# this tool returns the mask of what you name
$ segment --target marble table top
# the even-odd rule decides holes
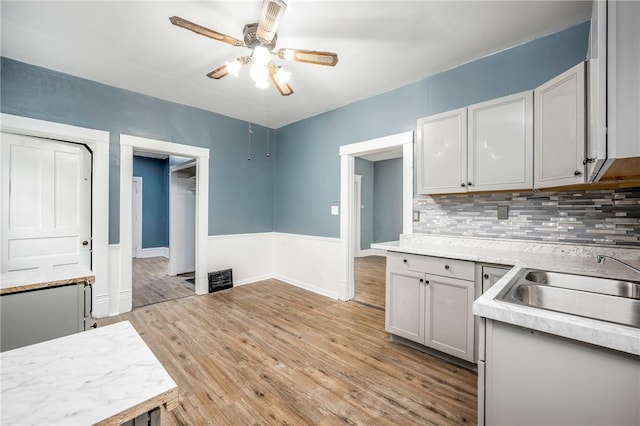
[[[178,393],[177,385],[129,322],[125,321],[92,330],[0,353],[1,398],[0,403],[0,425],[61,425],[120,424],[163,404],[171,407],[177,403]]]
[[[605,246],[587,246],[571,244],[438,236],[412,234],[401,236],[399,241],[377,244],[373,244],[372,248],[397,252],[450,258],[492,264],[514,266],[507,274],[474,302],[473,311],[475,315],[537,330],[633,354],[640,355],[640,329],[576,316],[508,303],[494,299],[502,290],[508,286],[522,268],[530,268],[635,281],[640,281],[640,274],[607,259],[604,264],[598,264],[595,260],[596,253],[615,257],[636,267],[640,267],[640,248],[628,248]]]
[[[0,295],[8,294],[25,291],[53,287],[71,284],[83,284],[87,282],[92,284],[96,281],[93,273],[89,268],[78,265],[67,265],[57,267],[33,269],[10,272],[0,274]]]

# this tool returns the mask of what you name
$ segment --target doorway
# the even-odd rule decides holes
[[[204,294],[208,292],[207,270],[208,266],[208,195],[209,173],[209,149],[143,138],[127,135],[120,135],[120,142],[120,218],[130,218],[132,214],[132,193],[133,161],[134,152],[143,152],[158,155],[187,157],[195,161],[195,183],[196,187],[195,202],[195,268],[194,277],[196,294]],[[132,275],[133,276],[132,224],[131,220],[120,220],[120,312],[130,311],[133,307]],[[167,259],[167,270],[169,268]]]
[[[413,201],[413,145],[414,137],[412,131],[340,147],[341,165],[341,205],[347,207],[342,209],[340,219],[341,273],[344,281],[344,289],[341,295],[342,300],[351,300],[355,297],[354,262],[355,255],[354,244],[354,222],[355,210],[354,206],[355,188],[354,182],[355,172],[355,158],[383,153],[400,149],[402,150],[402,233],[407,234],[412,232],[411,214]]]
[[[134,150],[133,163],[132,201],[132,305],[133,309],[148,305],[195,295],[195,250],[196,163],[195,159]]]

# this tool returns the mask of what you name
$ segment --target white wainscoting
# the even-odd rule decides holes
[[[340,239],[293,234],[275,233],[275,278],[310,291],[336,299],[343,299],[345,292],[345,283],[340,281],[340,266],[341,262]]]
[[[335,299],[344,299],[345,283],[340,281],[339,271],[341,258],[340,239],[292,234],[268,232],[260,233],[208,236],[208,255],[207,272],[211,272],[231,268],[233,272],[234,287],[271,278],[275,278],[295,286]],[[130,311],[131,290],[121,288],[119,280],[121,273],[121,253],[120,244],[109,245],[109,292],[105,294],[94,294],[94,316],[102,317]]]
[[[233,269],[234,286],[241,285],[274,277],[274,232],[261,233],[241,234],[212,236],[208,237],[208,262],[207,273],[226,269]]]

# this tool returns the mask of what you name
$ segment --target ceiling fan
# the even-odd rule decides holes
[[[169,18],[172,24],[189,30],[201,35],[238,47],[246,47],[252,49],[251,55],[238,57],[232,61],[226,63],[207,74],[209,78],[220,79],[229,74],[237,76],[240,69],[244,66],[250,66],[249,73],[256,86],[260,88],[265,88],[269,86],[268,80],[269,78],[282,96],[289,96],[294,92],[289,84],[290,72],[285,71],[283,67],[274,62],[270,56],[274,55],[281,60],[308,63],[327,66],[335,66],[338,61],[337,53],[308,50],[281,48],[274,52],[277,39],[277,29],[286,9],[286,3],[281,0],[264,0],[259,22],[245,25],[242,40],[223,34],[176,16]]]

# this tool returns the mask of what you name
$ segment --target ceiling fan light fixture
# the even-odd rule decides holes
[[[263,46],[259,45],[254,48],[252,57],[255,64],[258,64],[266,67],[270,60],[270,53],[268,49]]]
[[[238,76],[238,73],[242,66],[241,62],[237,59],[234,60],[230,62],[226,62],[226,67],[228,72],[236,77]]]
[[[268,88],[270,86],[268,82],[269,81],[263,80],[265,81],[259,81],[255,82],[255,85],[257,88],[264,89]]]
[[[287,71],[282,67],[278,67],[278,68],[274,76],[279,84],[283,85],[289,82],[291,77],[291,72]]]
[[[256,85],[256,87],[263,88],[268,87],[268,83],[267,81],[269,77],[269,73],[267,67],[259,63],[255,63],[250,66],[249,72],[250,76]],[[266,84],[266,86],[263,85]]]

